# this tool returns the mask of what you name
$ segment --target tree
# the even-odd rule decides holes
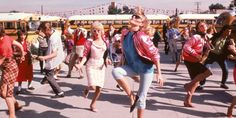
[[[236,0],[232,0],[230,4],[229,5],[228,9],[233,10],[234,7],[236,7]]]
[[[130,8],[127,6],[123,6],[122,9],[118,8],[115,6],[110,5],[108,8],[108,14],[134,14],[135,13],[135,9],[131,8]]]
[[[130,14],[130,10],[128,6],[123,6],[123,14]]]
[[[133,8],[130,9],[130,14],[134,14],[135,13],[135,9]]]
[[[19,13],[20,11],[15,10],[11,10],[10,13]]]
[[[108,7],[108,14],[121,14],[121,12],[122,10],[118,8],[111,5]]]
[[[221,9],[225,9],[225,8],[222,4],[218,3],[214,4],[212,4],[209,6],[209,10],[213,12],[217,12],[215,11]]]

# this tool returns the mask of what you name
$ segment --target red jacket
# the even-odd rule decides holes
[[[197,62],[200,61],[196,58],[194,57],[199,56],[203,54],[203,49],[205,42],[205,41],[200,35],[196,34],[197,35],[194,35],[188,40],[187,41],[184,45],[183,47],[182,54],[183,59],[190,62]]]
[[[85,35],[87,34],[82,33],[82,31],[79,33],[77,29],[74,33],[74,42],[76,43],[73,43],[77,46],[79,46],[84,45],[84,44],[86,41],[86,36]],[[79,34],[79,35],[78,36],[78,34]]]

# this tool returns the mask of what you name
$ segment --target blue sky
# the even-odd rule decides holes
[[[104,4],[105,3],[109,3],[113,1],[121,3],[126,3],[135,5],[139,5],[147,8],[168,9],[172,10],[176,8],[186,10],[196,10],[196,5],[193,3],[198,2],[200,2],[200,9],[205,10],[207,10],[209,5],[213,3],[220,3],[224,5],[224,6],[228,6],[231,0],[1,0],[0,8],[0,12],[7,12],[13,10],[23,11],[27,11],[31,12],[40,11],[40,6],[43,5],[44,7],[44,11],[46,12],[65,11],[76,10],[80,8],[92,7],[98,5]]]

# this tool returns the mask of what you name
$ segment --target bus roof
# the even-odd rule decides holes
[[[192,20],[190,19],[198,20],[202,20],[200,19],[207,20],[212,20],[216,19],[219,15],[220,14],[180,14],[179,17],[181,19]]]
[[[30,19],[31,16],[32,18],[36,16],[35,15],[30,13],[0,13],[0,21],[18,21],[19,19],[27,21]]]
[[[70,17],[67,19],[72,20],[94,20],[92,21],[101,20],[128,20],[130,19],[132,15],[75,15]],[[160,14],[156,14],[158,15],[146,15],[149,20],[164,20],[169,19],[169,16]]]
[[[40,15],[41,21],[58,21],[63,18],[60,17],[58,16],[48,16],[42,15],[41,17]]]

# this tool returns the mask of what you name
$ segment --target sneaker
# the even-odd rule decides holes
[[[204,87],[203,86],[199,86],[195,89],[199,91],[200,91],[204,89]]]
[[[221,84],[220,87],[225,89],[229,89],[229,87],[227,85],[223,84]]]
[[[52,98],[63,98],[65,96],[64,93],[65,92],[61,92],[57,94],[56,95],[51,97]]]

